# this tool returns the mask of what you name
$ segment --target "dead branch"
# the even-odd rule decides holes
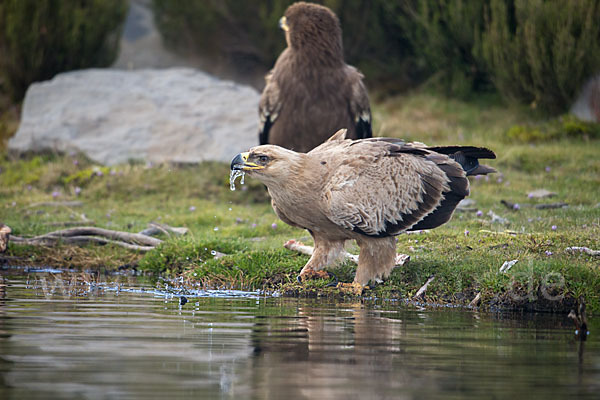
[[[538,204],[534,206],[537,209],[550,209],[563,208],[568,207],[568,203],[560,202],[556,203],[552,203]]]
[[[413,298],[416,299],[422,296],[426,291],[429,284],[435,279],[435,275],[432,275],[426,282],[417,292]]]
[[[117,231],[94,227],[79,227],[75,228],[71,228],[52,232],[35,237],[39,239],[52,238],[63,238],[77,236],[94,236],[103,237],[108,239],[117,240],[133,244],[138,244],[150,246],[156,246],[162,243],[162,240],[136,233],[130,233],[121,231]]]
[[[51,246],[61,243],[75,245],[86,245],[91,243],[103,245],[108,244],[112,244],[136,251],[149,251],[161,244],[163,240],[152,237],[142,233],[132,233],[87,226],[59,230],[28,238],[21,237],[12,235],[10,238],[11,242],[18,245]],[[185,234],[188,228],[177,228],[166,225],[160,225],[160,231],[164,230],[168,232],[173,232],[179,234]],[[8,235],[6,232],[10,233],[10,227],[0,224],[0,245],[3,232],[5,232],[6,240],[8,242]],[[152,225],[153,229],[158,229],[157,226]]]
[[[519,260],[517,259],[516,259],[509,261],[505,261],[502,265],[499,270],[500,273],[505,273],[509,271]]]
[[[481,297],[481,293],[479,291],[476,296],[469,304],[470,307],[474,307],[478,305],[480,301]]]
[[[587,247],[580,247],[575,246],[571,247],[566,247],[565,251],[574,253],[577,252],[582,252],[592,256],[600,256],[600,250],[593,250]]]
[[[117,240],[111,240],[103,237],[93,236],[69,236],[65,237],[59,236],[49,236],[43,237],[44,235],[32,238],[23,238],[16,236],[11,237],[13,243],[23,245],[46,246],[52,246],[58,243],[77,245],[97,244],[101,245],[112,244],[132,250],[141,251],[148,251],[153,249],[156,247],[151,245],[147,246],[139,245]]]
[[[170,237],[172,233],[178,236],[186,235],[189,231],[188,228],[182,227],[172,227],[168,225],[155,222],[149,223],[147,228],[138,233],[149,236],[153,236],[158,234],[163,233],[169,237]]]

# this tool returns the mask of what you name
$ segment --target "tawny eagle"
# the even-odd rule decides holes
[[[299,276],[321,270],[335,262],[344,251],[345,241],[355,239],[360,249],[359,260],[354,282],[364,286],[371,280],[386,279],[394,267],[396,255],[395,236],[403,232],[434,228],[448,221],[460,201],[469,194],[469,181],[466,176],[496,172],[493,168],[479,164],[478,158],[493,159],[496,155],[486,148],[463,146],[429,147],[392,138],[348,139],[346,130],[340,130],[324,143],[307,153],[300,153],[274,145],[260,145],[236,156],[231,163],[231,169],[241,171],[265,184],[272,199],[272,207],[281,220],[290,225],[308,230],[314,239],[314,252]]]
[[[275,144],[299,152],[307,152],[325,141],[334,132],[342,128],[348,128],[348,137],[356,139],[372,137],[370,106],[367,91],[362,81],[363,75],[355,68],[346,64],[343,55],[342,32],[338,18],[329,8],[320,5],[302,2],[297,2],[288,7],[280,21],[280,26],[285,33],[287,47],[280,55],[273,68],[266,76],[266,84],[259,103],[259,144]]]

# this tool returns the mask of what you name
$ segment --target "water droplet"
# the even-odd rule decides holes
[[[240,182],[243,186],[244,180],[245,172],[240,170],[231,170],[230,175],[230,189],[235,192],[235,181],[238,177],[242,176]]]

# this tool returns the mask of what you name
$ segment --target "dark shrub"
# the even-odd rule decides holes
[[[117,53],[121,27],[127,12],[127,0],[85,0],[73,1],[51,0],[1,0],[0,5],[0,72],[6,90],[15,101],[21,99],[30,83],[51,78],[58,72],[89,67],[107,67],[115,58]]]
[[[594,74],[600,72],[600,2],[596,0],[575,0],[571,1],[555,0],[491,0],[490,6],[486,13],[487,25],[482,37],[480,53],[487,64],[494,84],[503,96],[540,107],[547,111],[556,112],[565,111],[572,102],[585,81]]]
[[[487,1],[475,0],[415,0],[400,2],[395,7],[393,14],[399,14],[397,10],[402,10],[400,14],[409,15],[409,21],[404,20],[403,25],[409,28],[407,34],[419,62],[431,76],[430,82],[435,87],[440,88],[446,93],[460,97],[464,97],[474,91],[487,90],[491,88],[490,80],[482,60],[474,55],[474,50],[477,46],[482,31],[485,27],[483,13]]]
[[[277,0],[254,2],[242,0],[192,0],[184,2],[177,2],[166,0],[152,0],[158,27],[167,43],[180,52],[200,56],[203,67],[214,73],[227,75],[227,68],[234,70],[234,77],[254,83],[259,87],[262,83],[262,75],[272,67],[277,57],[285,46],[284,36],[278,28],[278,20],[293,0]],[[364,72],[369,82],[384,82],[388,85],[405,86],[414,79],[415,71],[410,45],[406,39],[405,28],[410,21],[403,8],[391,6],[384,0],[326,0],[318,2],[331,8],[339,17],[343,29],[346,60]]]

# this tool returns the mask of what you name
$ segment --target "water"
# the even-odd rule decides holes
[[[230,172],[230,190],[234,191],[236,190],[235,185],[235,180],[239,177],[241,176],[240,184],[244,185],[245,172],[242,170],[233,170],[233,168]]]
[[[111,277],[99,279],[120,280],[121,284],[87,284],[93,277],[64,274],[39,273],[17,276],[14,271],[0,271],[6,278],[0,286],[0,398],[55,399],[168,398],[245,399],[398,399],[463,398],[598,398],[600,387],[600,324],[592,319],[587,342],[575,341],[572,324],[563,316],[486,314],[463,310],[422,310],[392,302],[368,303],[332,303],[320,300],[267,297],[256,292],[186,292],[187,304],[180,305],[181,290],[170,286],[164,290],[130,277]],[[169,283],[159,282],[162,289]]]

